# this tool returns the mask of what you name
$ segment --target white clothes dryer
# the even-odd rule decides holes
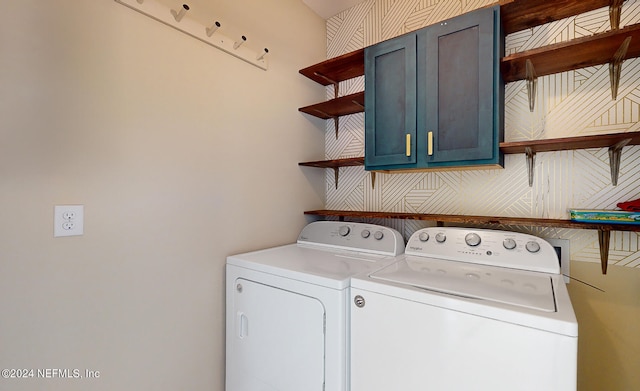
[[[433,227],[416,231],[408,241],[405,253],[398,261],[374,272],[352,279],[351,328],[351,391],[427,390],[442,391],[576,391],[578,326],[554,249],[547,241],[531,235],[504,231],[446,227]]]
[[[400,233],[390,228],[371,224],[331,221],[319,221],[307,225],[299,235],[297,243],[228,257],[226,269],[226,391],[348,391],[348,320],[350,278],[355,275],[369,273],[396,260],[396,256],[404,252],[404,242]]]

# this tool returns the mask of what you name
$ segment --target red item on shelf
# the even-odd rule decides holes
[[[621,208],[622,210],[636,212],[636,211],[640,211],[640,199],[624,202],[617,203],[617,207]]]

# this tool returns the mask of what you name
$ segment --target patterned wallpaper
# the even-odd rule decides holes
[[[361,167],[340,168],[339,188],[335,189],[333,170],[326,170],[326,208],[330,209],[509,216],[519,217],[568,218],[568,208],[613,209],[617,202],[640,198],[640,146],[630,146],[623,149],[618,186],[611,185],[608,148],[541,153],[536,155],[533,187],[529,187],[525,155],[506,155],[504,169],[494,170],[450,171],[377,175],[375,189],[371,185],[371,175]],[[525,82],[520,81],[507,84],[505,90],[505,141],[513,141],[633,131],[640,131],[640,59],[624,61],[617,100],[611,99],[608,65],[586,68],[539,78],[534,113],[529,111]],[[487,0],[368,0],[327,20],[327,57],[331,58],[493,3]],[[506,50],[508,54],[609,30],[608,7],[509,35],[506,39]],[[339,137],[336,141],[333,121],[327,121],[326,144],[326,159],[364,156],[364,113],[340,118]],[[523,227],[505,228],[534,234],[546,238],[570,238],[571,260],[599,262],[597,231]],[[629,267],[640,267],[639,234],[631,232],[612,232],[609,263]],[[627,0],[623,6],[621,26],[640,22],[640,0]],[[389,220],[377,222],[396,228],[408,238],[414,231],[430,223],[416,221]],[[340,83],[340,96],[364,90],[364,81],[361,77]],[[327,98],[333,98],[333,87],[327,87]]]

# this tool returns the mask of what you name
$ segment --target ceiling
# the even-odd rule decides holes
[[[324,19],[328,19],[343,11],[356,5],[364,1],[365,0],[302,0],[305,4]]]

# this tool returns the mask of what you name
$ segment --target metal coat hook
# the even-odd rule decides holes
[[[262,53],[256,57],[256,60],[260,61],[261,60],[266,56],[269,52],[268,48],[264,48]]]
[[[187,4],[183,4],[181,9],[178,11],[172,9],[171,12],[176,22],[180,22],[188,10],[190,9],[188,5]]]
[[[246,36],[243,35],[241,38],[241,40],[235,42],[233,46],[233,49],[238,49],[242,44],[246,42],[247,39]]]
[[[216,30],[221,27],[221,24],[217,21],[215,21],[213,25],[209,27],[206,28],[206,35],[209,37],[211,37]]]

